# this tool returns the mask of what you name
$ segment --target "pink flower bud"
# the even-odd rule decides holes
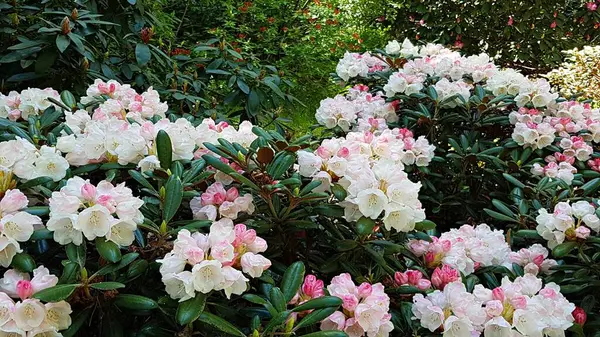
[[[538,255],[534,257],[533,260],[534,263],[539,266],[543,263],[544,259],[544,256],[542,255]]]
[[[521,296],[514,296],[510,301],[511,305],[516,309],[525,309],[527,305],[527,299],[525,296],[519,295]]]
[[[28,280],[19,280],[17,284],[17,293],[21,300],[25,300],[33,295],[33,288],[30,281]]]
[[[233,187],[226,191],[226,200],[229,201],[234,201],[239,195],[237,188]]]
[[[422,290],[429,289],[431,286],[431,282],[428,280],[424,278],[422,278],[417,282],[416,287]]]
[[[557,293],[554,289],[550,288],[544,288],[539,291],[539,294],[545,297],[546,298],[552,299],[556,298],[557,294]]]
[[[504,309],[502,302],[497,300],[491,300],[486,303],[485,308],[486,312],[488,316],[493,317],[500,316],[502,313]]]
[[[427,252],[428,248],[428,244],[426,241],[420,240],[413,240],[409,241],[409,249],[417,256],[421,256]]]
[[[406,274],[408,278],[408,282],[412,285],[416,285],[422,277],[423,275],[420,271],[414,270],[408,270],[407,269]]]
[[[324,295],[324,282],[318,279],[313,275],[306,275],[304,283],[302,286],[302,292],[306,295],[312,298],[316,298],[320,297]]]
[[[94,200],[94,199],[96,195],[96,187],[87,181],[81,188],[81,194],[83,198],[84,199],[89,201]]]
[[[431,278],[431,282],[435,287],[439,289],[443,289],[449,283],[460,280],[460,276],[458,271],[454,269],[447,265],[445,265],[440,268],[436,268],[432,274]]]
[[[498,287],[492,290],[492,297],[496,300],[498,300],[502,302],[504,301],[504,290],[500,287]]]
[[[575,231],[577,239],[578,238],[582,239],[586,239],[589,237],[590,233],[590,229],[584,226],[579,226]]]
[[[578,325],[583,326],[585,323],[587,319],[587,315],[585,311],[580,307],[577,307],[573,310],[572,314],[574,318],[575,323],[580,324]]]
[[[408,283],[408,278],[404,273],[400,272],[396,272],[394,275],[394,277],[396,284],[400,286]]]
[[[344,158],[348,157],[349,155],[349,149],[346,147],[341,147],[338,151],[337,156]]]
[[[368,283],[364,282],[358,288],[358,293],[360,297],[364,298],[370,296],[372,292],[372,285]]]
[[[358,299],[353,295],[344,295],[342,298],[343,302],[342,307],[347,310],[350,311],[354,311],[356,308],[358,304]]]

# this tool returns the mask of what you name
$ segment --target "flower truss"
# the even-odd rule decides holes
[[[0,265],[4,267],[8,267],[16,254],[22,252],[19,242],[25,242],[29,240],[36,229],[43,228],[42,219],[36,216],[23,211],[29,204],[27,196],[17,189],[12,190],[7,190],[0,201]]]

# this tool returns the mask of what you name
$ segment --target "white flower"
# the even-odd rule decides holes
[[[385,48],[385,52],[388,54],[399,54],[401,50],[401,47],[398,41],[394,40],[393,41],[389,41]]]
[[[55,215],[51,216],[47,223],[47,229],[53,232],[53,236],[55,241],[62,245],[66,245],[70,243],[74,243],[76,245],[80,245],[83,240],[83,236],[82,232],[74,228],[74,225],[77,221],[77,216],[70,214],[63,215]]]
[[[221,269],[222,265],[220,261],[214,260],[204,260],[192,268],[193,285],[195,290],[206,294],[215,289],[224,281],[224,276]]]
[[[46,310],[43,304],[39,300],[35,299],[26,299],[15,305],[14,319],[18,328],[28,331],[40,326],[44,320],[46,315]]]
[[[253,252],[246,252],[241,258],[241,263],[243,272],[255,278],[262,276],[263,271],[267,269],[271,266],[271,262],[267,259],[261,255],[252,253]]]
[[[373,188],[360,191],[357,196],[357,201],[359,209],[363,216],[368,217],[375,219],[381,214],[385,207],[388,202],[387,198],[383,192],[378,189]]]
[[[45,322],[53,327],[57,330],[63,330],[68,328],[71,324],[71,319],[70,315],[72,312],[71,308],[68,302],[61,301],[54,303],[46,303],[45,306],[46,311]]]
[[[461,318],[454,316],[450,316],[445,320],[444,325],[444,330],[443,337],[471,337],[471,333],[474,329],[469,319],[465,317]]]
[[[165,289],[171,298],[175,299],[179,299],[179,303],[195,297],[195,294],[193,282],[193,276],[192,272],[188,271],[183,271],[178,273],[168,273],[162,277],[162,281],[165,285]]]
[[[0,266],[7,268],[11,263],[13,258],[17,253],[21,253],[22,251],[17,241],[14,240],[7,237],[0,236]]]
[[[139,168],[141,168],[141,171],[144,172],[148,171],[153,170],[160,167],[160,162],[156,156],[152,155],[151,156],[147,156],[140,160],[137,166]]]
[[[228,299],[230,298],[232,294],[241,295],[247,289],[247,285],[248,279],[243,275],[241,271],[229,266],[225,266],[222,270],[224,276],[224,280],[223,284],[218,287],[223,289]]]
[[[299,168],[299,172],[302,176],[307,177],[311,177],[317,173],[320,169],[322,165],[322,161],[321,158],[312,153],[305,151],[299,151],[297,152]]]
[[[106,207],[97,204],[82,211],[77,218],[77,222],[75,223],[74,228],[81,231],[89,241],[99,237],[105,237],[109,232],[113,219]]]
[[[41,226],[42,222],[40,218],[25,212],[18,212],[18,213],[6,215],[0,219],[0,228],[2,229],[2,233],[8,237],[20,242],[25,242],[30,238],[34,231],[34,226]]]
[[[115,243],[121,246],[128,246],[132,244],[135,239],[134,232],[136,231],[137,227],[136,223],[130,220],[115,220],[111,226],[109,231],[106,236],[106,239]]]

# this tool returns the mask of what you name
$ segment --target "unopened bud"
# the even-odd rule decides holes
[[[77,20],[78,18],[78,10],[75,8],[74,8],[71,13],[71,17],[73,20]]]
[[[65,35],[69,34],[71,32],[70,21],[68,17],[66,16],[65,16],[61,23],[62,34]]]

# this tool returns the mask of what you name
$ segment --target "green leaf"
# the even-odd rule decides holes
[[[108,241],[103,238],[98,237],[95,241],[97,250],[101,257],[110,262],[117,263],[121,258],[121,252],[118,246],[114,242]]]
[[[356,225],[356,229],[358,234],[362,236],[369,235],[373,233],[373,230],[376,224],[375,224],[374,220],[371,219],[364,216],[357,220]]]
[[[66,50],[70,43],[70,39],[66,36],[64,35],[57,35],[56,40],[56,45],[59,51],[62,53]]]
[[[50,177],[46,177],[44,176],[42,177],[34,178],[34,179],[26,181],[25,183],[19,185],[18,188],[22,190],[25,189],[35,187],[39,185],[43,185],[54,180]]]
[[[298,337],[349,337],[346,333],[342,331],[337,331],[331,330],[329,331],[321,331],[308,334],[300,336]]]
[[[596,178],[591,180],[579,188],[583,189],[584,193],[582,193],[586,196],[587,196],[597,191],[600,186],[600,178]]]
[[[258,111],[258,110],[260,103],[260,99],[256,91],[255,90],[251,90],[249,96],[248,95],[247,109],[250,115],[255,116]]]
[[[330,307],[334,307],[336,308],[342,305],[343,300],[338,297],[332,296],[326,296],[310,300],[296,307],[291,311],[295,312],[299,312],[307,310],[320,309]]]
[[[238,78],[237,80],[237,84],[241,91],[245,93],[245,94],[249,94],[250,90],[250,89],[246,83],[242,78]]]
[[[577,247],[577,243],[573,241],[569,241],[558,245],[552,250],[553,256],[557,258],[561,258],[565,256],[571,252],[571,251]]]
[[[179,324],[182,325],[186,325],[195,321],[198,319],[204,310],[207,298],[207,295],[200,292],[197,292],[195,297],[180,303],[177,309],[176,317]]]
[[[337,199],[340,201],[344,201],[347,196],[347,192],[346,191],[342,186],[338,184],[334,184],[332,187],[332,192],[336,198]]]
[[[432,221],[428,220],[424,220],[415,224],[415,230],[419,231],[423,231],[432,230],[436,228],[436,224]]]
[[[85,244],[80,245],[78,246],[72,243],[70,243],[65,248],[68,259],[73,262],[77,263],[80,267],[84,267],[85,266],[86,258],[86,248]]]
[[[336,311],[338,310],[338,307],[327,307],[329,308],[318,309],[314,310],[303,318],[294,328],[296,330],[305,327],[307,327],[320,322],[324,319],[328,317]]]
[[[18,269],[19,271],[29,273],[33,271],[36,267],[36,263],[34,259],[29,254],[25,253],[19,253],[14,256],[11,263],[11,267]]]
[[[274,305],[275,309],[279,312],[285,311],[287,306],[286,307],[286,302],[281,291],[278,287],[273,287],[271,289],[269,297],[270,297],[270,302]]]
[[[77,102],[73,94],[69,91],[65,90],[60,94],[61,100],[66,106],[72,109],[77,107]]]
[[[495,199],[492,199],[492,204],[502,213],[506,215],[511,218],[514,218],[515,216],[514,212],[503,202],[499,200]]]
[[[167,132],[161,129],[156,136],[156,142],[157,156],[160,162],[160,167],[166,170],[170,168],[172,164],[172,142]]]
[[[484,212],[488,214],[490,216],[498,220],[503,221],[514,222],[518,222],[518,221],[501,213],[490,210],[491,209],[484,208]]]
[[[203,312],[200,316],[198,320],[215,328],[229,335],[233,336],[246,337],[246,335],[233,325],[227,321],[222,318],[207,312]]]
[[[282,279],[281,285],[281,289],[286,303],[290,301],[294,297],[301,285],[304,280],[305,268],[304,264],[299,261],[290,265],[285,272]]]
[[[165,192],[163,214],[163,220],[167,222],[167,223],[173,218],[180,206],[183,198],[183,185],[179,177],[172,175],[167,182],[165,186]]]
[[[532,239],[542,240],[543,239],[538,233],[536,230],[520,230],[516,232],[513,232],[513,236],[515,237],[519,237],[523,238]]]
[[[151,53],[149,48],[147,44],[141,43],[137,43],[136,46],[135,50],[135,54],[138,65],[143,66],[147,64],[150,60],[151,58]]]
[[[34,294],[33,297],[45,302],[57,302],[68,299],[75,290],[80,284],[69,284],[67,285],[58,285],[40,291]]]
[[[120,294],[116,296],[114,303],[117,306],[121,308],[135,310],[150,310],[158,308],[158,304],[153,300],[144,296],[129,294]]]
[[[117,282],[99,282],[101,283],[96,283],[90,284],[90,287],[94,289],[101,290],[112,290],[121,288],[125,288],[125,285],[121,283]]]
[[[503,173],[503,177],[508,181],[514,185],[521,188],[525,188],[525,185],[517,179],[511,175],[507,173]]]
[[[58,55],[54,49],[47,49],[41,53],[38,57],[35,63],[35,72],[38,74],[43,74],[48,70],[49,70],[54,63]]]

